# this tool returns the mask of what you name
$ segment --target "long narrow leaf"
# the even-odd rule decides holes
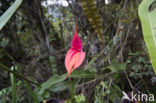
[[[39,95],[42,95],[45,90],[48,89],[53,85],[61,82],[65,80],[66,79],[66,75],[60,75],[62,76],[56,75],[55,75],[50,78],[45,82],[40,86],[42,86],[39,92]]]
[[[39,101],[37,99],[37,94],[35,94],[35,93],[31,88],[28,82],[24,80],[24,83],[27,89],[31,95],[33,100],[33,103],[39,103]]]
[[[16,0],[12,6],[0,17],[0,31],[3,27],[14,13],[18,7],[19,7],[22,2],[22,0]]]
[[[53,86],[57,85],[57,84],[62,82],[65,81],[68,75],[66,72],[65,74],[61,75],[55,75],[51,77],[45,82],[41,85],[41,88],[38,94],[41,95],[43,94],[46,89],[49,89]],[[85,78],[90,79],[95,78],[99,78],[103,77],[103,75],[99,75],[94,73],[92,73],[88,70],[76,70],[78,71],[73,71],[70,76],[72,78]]]
[[[150,8],[155,1],[156,0],[143,0],[139,7],[139,10],[138,11],[142,26],[143,30],[144,39],[147,46],[151,61],[152,61],[153,69],[154,67],[154,71],[156,74],[156,8],[152,10],[150,10]]]
[[[15,77],[13,73],[10,73],[11,84],[12,90],[12,103],[16,103],[17,102],[16,99],[16,86]],[[11,69],[13,72],[14,68],[14,67],[12,67]]]

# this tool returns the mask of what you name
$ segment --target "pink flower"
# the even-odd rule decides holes
[[[77,30],[75,26],[75,33],[72,40],[71,47],[68,51],[65,58],[65,65],[68,73],[69,79],[70,77],[71,72],[77,68],[83,63],[85,56],[85,52],[83,52],[82,47],[82,42],[77,33]]]

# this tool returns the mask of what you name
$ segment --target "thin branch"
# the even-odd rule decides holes
[[[69,1],[70,0],[66,0],[68,4],[72,11],[74,11],[72,6]]]
[[[126,77],[129,83],[132,90],[134,89],[134,87],[131,82],[127,74],[126,70],[124,70]]]
[[[118,58],[118,62],[119,60],[122,55],[126,45],[128,37],[130,33],[130,30],[132,26],[132,23],[131,23],[128,29],[127,34],[125,38],[124,43],[123,42],[121,48]],[[122,59],[122,61],[123,61],[123,60]]]

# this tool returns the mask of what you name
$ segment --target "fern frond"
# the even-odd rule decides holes
[[[104,36],[102,32],[102,24],[100,18],[98,14],[98,10],[96,6],[96,0],[78,0],[85,13],[88,18],[90,23],[94,29],[96,33],[100,40],[104,41]]]

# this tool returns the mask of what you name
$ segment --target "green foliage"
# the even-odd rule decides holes
[[[39,92],[39,95],[42,95],[45,90],[48,89],[53,85],[63,81],[66,79],[66,75],[60,75],[62,76],[56,75],[55,75],[50,78],[45,82],[41,85],[41,88]]]
[[[151,63],[148,63],[146,58],[142,57],[141,54],[142,53],[129,53],[130,57],[129,58],[129,64],[128,62],[129,68],[130,66],[132,70],[129,75],[129,76],[136,79],[141,78],[144,76],[147,76],[154,75],[153,71],[152,68],[153,70]],[[133,61],[131,61],[132,58],[136,57],[134,58],[137,58]],[[145,71],[147,72],[144,72]]]
[[[112,60],[110,65],[107,67],[106,68],[108,68],[113,72],[117,72],[123,70],[125,70],[126,66],[126,63],[119,63],[115,60]],[[105,69],[105,68],[104,68],[104,69]]]
[[[103,0],[78,0],[79,4],[76,0],[69,0],[71,5],[66,7],[54,4],[42,5],[44,1],[49,2],[45,0],[35,2],[32,0],[25,0],[21,7],[14,15],[11,19],[1,31],[0,36],[0,90],[0,103],[11,103],[15,102],[20,103],[38,103],[52,98],[58,98],[59,100],[63,100],[67,103],[119,103],[123,95],[121,91],[130,92],[134,89],[129,84],[131,83],[134,88],[144,93],[151,93],[155,94],[156,89],[154,79],[150,80],[154,76],[151,63],[148,57],[148,54],[141,35],[142,33],[140,26],[140,22],[137,15],[137,8],[140,0],[111,0],[109,4],[105,4]],[[72,38],[74,33],[74,17],[76,16],[78,20],[78,31],[83,42],[83,51],[85,51],[86,55],[84,62],[81,66],[72,72],[69,80],[64,64],[65,55],[70,47]],[[50,49],[54,50],[55,55],[50,54],[47,50],[46,42],[44,32],[41,22],[43,20],[50,46]],[[13,2],[9,0],[0,1],[0,13],[3,13]],[[152,16],[151,19],[155,23],[153,16],[155,12],[155,4],[149,7],[148,13]],[[81,5],[90,22],[90,25],[84,18],[80,5]],[[98,34],[98,38],[103,38],[102,28],[106,37],[105,39],[105,43],[100,41],[95,34]],[[38,12],[39,7],[41,7],[42,18],[39,17]],[[14,66],[19,69],[12,71],[10,68]],[[95,54],[91,53],[96,50]],[[144,12],[140,14],[144,16]],[[124,75],[126,71],[128,75]],[[12,9],[12,14],[15,12]],[[8,79],[9,76],[12,82]],[[95,33],[92,32],[94,28]],[[17,3],[18,0],[14,1]],[[54,14],[54,9],[56,10]]]
[[[76,101],[76,103],[85,103],[86,99],[83,93],[79,95],[75,95],[74,97]]]
[[[153,10],[150,10],[150,7],[152,7],[152,4],[156,1],[154,0],[143,0],[139,7],[138,14],[139,12],[139,15],[142,25],[144,37],[149,53],[151,60],[155,73],[156,73],[156,59],[155,59],[156,57],[155,52],[156,54],[156,28],[155,30],[156,24],[156,19],[155,21],[156,15],[156,11],[155,7]]]
[[[2,26],[6,26],[5,25],[10,18],[16,10],[20,5],[22,2],[22,0],[16,0],[12,6],[0,17],[0,30],[4,27]]]
[[[12,103],[17,103],[16,96],[16,84],[15,77],[13,73],[10,73],[11,84],[12,90]],[[11,66],[11,70],[14,71],[16,68],[17,70],[17,68],[13,66],[12,68]]]
[[[0,102],[1,103],[12,103],[12,100],[14,99],[11,98],[12,94],[12,87],[11,86],[7,88],[2,88],[4,89],[0,90],[0,99],[1,97]],[[17,93],[16,98],[17,103],[20,103],[26,99],[24,96],[25,94],[25,90],[23,89],[23,85],[22,81],[18,81],[16,84],[16,95]]]
[[[94,29],[98,36],[100,40],[104,40],[104,37],[102,31],[102,26],[100,18],[98,14],[98,10],[96,6],[96,1],[94,0],[77,0],[81,3],[80,4],[84,11],[89,20],[90,23]]]
[[[38,101],[36,93],[32,90],[28,82],[24,80],[24,83],[27,89],[31,95],[33,100],[33,103],[39,103],[39,101]]]
[[[70,87],[71,82],[69,81],[65,81],[52,85],[49,89],[49,90],[56,93],[59,92],[66,90],[69,86]]]
[[[45,82],[41,85],[41,88],[39,92],[39,95],[42,95],[45,90],[50,88],[53,87],[58,87],[54,89],[54,91],[60,87],[58,86],[64,85],[60,82],[62,82],[67,78],[68,78],[67,72],[66,74],[60,75],[55,75],[51,77]],[[73,71],[70,76],[70,78],[96,78],[94,77],[98,78],[103,76],[97,76],[99,75],[89,72],[91,71],[85,70],[81,70],[77,71]]]
[[[55,64],[54,57],[53,56],[49,56],[49,58],[51,69],[52,74],[56,74],[57,72],[57,68]]]
[[[103,76],[101,75],[99,75],[89,71],[90,70],[80,70],[76,71],[73,71],[70,76],[72,78],[96,78],[94,77],[98,78]]]
[[[0,92],[0,96],[1,100],[0,98],[0,103],[6,103],[8,101],[12,102],[11,101],[10,97],[9,99],[9,93],[10,95],[12,91],[11,87],[9,88],[3,88]]]
[[[98,83],[100,84],[96,86],[95,100],[94,103],[105,103],[104,98],[105,97],[110,94],[109,82],[100,81],[102,82]]]

